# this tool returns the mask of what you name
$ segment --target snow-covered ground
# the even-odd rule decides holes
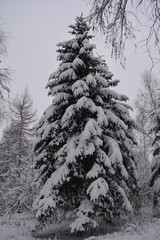
[[[160,240],[160,219],[156,218],[154,218],[144,224],[134,224],[126,225],[120,232],[116,232],[112,234],[105,234],[107,235],[97,237],[93,236],[89,238],[86,239],[89,240]],[[39,240],[39,238],[33,238],[31,234],[32,229],[34,229],[34,224],[35,224],[33,219],[31,219],[30,215],[18,214],[14,214],[13,216],[1,217],[0,218],[0,240],[32,240],[34,239]],[[55,237],[51,238],[43,238],[46,239],[58,239]],[[71,239],[75,240],[74,239],[73,236]]]
[[[160,219],[153,219],[148,223],[146,224],[142,227],[135,227],[134,229],[134,225],[129,226],[122,230],[123,231],[112,233],[114,234],[108,234],[103,236],[95,237],[91,237],[86,239],[89,240],[160,240]]]
[[[31,236],[31,234],[32,229],[34,229],[34,221],[30,215],[28,214],[15,214],[13,215],[0,217],[0,240],[31,240],[35,239]]]

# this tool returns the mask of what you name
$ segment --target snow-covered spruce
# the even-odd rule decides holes
[[[60,63],[58,70],[51,74],[47,87],[49,88],[49,94],[54,97],[52,103],[45,112],[40,121],[37,130],[37,140],[35,146],[35,150],[37,157],[36,168],[39,172],[39,180],[42,185],[42,189],[34,202],[34,208],[37,212],[36,216],[40,221],[45,222],[50,217],[56,219],[59,213],[72,213],[72,223],[70,224],[71,232],[84,231],[89,228],[93,228],[98,226],[97,218],[109,222],[114,221],[115,216],[121,217],[133,211],[130,202],[130,197],[137,187],[136,170],[132,148],[134,141],[132,130],[134,123],[129,114],[130,106],[124,103],[128,98],[115,92],[111,88],[118,84],[119,80],[112,80],[112,75],[109,71],[105,61],[99,57],[95,57],[93,53],[95,46],[88,41],[93,38],[89,33],[90,29],[82,17],[77,17],[75,25],[70,26],[73,39],[58,44],[58,59]]]
[[[160,206],[160,95],[159,93],[157,108],[153,113],[153,122],[154,124],[151,130],[155,135],[153,143],[153,151],[152,168],[152,172],[150,178],[150,184],[151,188],[153,185],[154,195],[154,206]]]

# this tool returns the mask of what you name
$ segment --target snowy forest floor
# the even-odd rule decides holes
[[[42,235],[38,237],[34,237],[31,235],[32,229],[34,229],[35,222],[33,218],[28,214],[15,214],[11,216],[6,216],[0,217],[0,240],[34,240],[45,239],[49,240],[54,239],[77,240],[78,238],[66,236],[62,235],[62,237],[50,235]],[[96,237],[94,236],[85,239],[90,240],[144,240],[160,240],[160,218],[148,218],[142,221],[140,220],[142,219],[137,220],[136,223],[132,224],[127,224],[123,227],[121,231],[112,233],[113,234],[108,234],[101,236]],[[85,238],[79,238],[80,240]]]

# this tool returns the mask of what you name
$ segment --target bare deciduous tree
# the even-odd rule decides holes
[[[7,97],[6,94],[8,95],[10,91],[9,87],[10,78],[10,74],[8,68],[4,68],[6,67],[0,65],[0,122],[4,117],[4,105],[5,107]],[[0,63],[1,65],[2,59],[6,53],[6,43],[5,45],[6,40],[6,36],[5,32],[1,29],[0,30]]]
[[[111,53],[113,58],[120,59],[121,65],[125,66],[125,57],[124,52],[127,41],[131,39],[135,39],[136,35],[139,32],[136,30],[140,30],[144,33],[144,38],[133,44],[139,45],[145,47],[145,51],[147,51],[150,58],[152,62],[152,68],[156,64],[160,62],[160,58],[155,58],[152,51],[154,46],[158,56],[160,53],[160,0],[147,0],[149,1],[141,0],[137,1],[121,0],[90,0],[91,8],[90,13],[88,17],[89,21],[93,24],[94,29],[100,29],[104,33],[106,38],[106,42],[112,49]]]
[[[137,98],[135,102],[135,106],[137,111],[136,120],[137,124],[139,127],[139,131],[146,136],[148,136],[150,139],[151,142],[152,140],[150,135],[150,138],[149,135],[151,127],[152,115],[153,111],[157,109],[158,95],[158,88],[160,88],[160,85],[157,79],[152,76],[149,71],[144,71],[146,72],[142,75],[143,85],[143,89],[139,90],[139,93],[137,94]]]
[[[151,176],[151,169],[152,151],[153,153],[152,145],[154,137],[153,132],[152,133],[151,129],[153,126],[153,112],[157,109],[158,105],[158,89],[160,86],[159,81],[152,76],[151,76],[150,72],[146,71],[142,76],[143,84],[143,88],[141,89],[137,95],[135,103],[136,115],[136,121],[138,129],[137,129],[136,133],[136,137],[138,144],[135,150],[135,153],[137,161],[139,177],[141,190],[142,190],[142,201],[147,201],[147,195],[150,200],[152,195],[151,193],[148,185],[149,179],[150,174]],[[145,198],[144,194],[146,194]],[[151,200],[150,203],[152,203]]]

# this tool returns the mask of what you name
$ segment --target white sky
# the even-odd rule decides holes
[[[17,93],[21,94],[26,86],[27,86],[34,102],[34,107],[37,108],[39,117],[43,114],[44,110],[48,107],[52,100],[48,95],[48,92],[45,88],[50,74],[57,69],[59,63],[56,60],[56,44],[62,41],[70,39],[74,37],[67,33],[69,30],[68,25],[73,24],[75,17],[80,15],[83,11],[84,17],[89,11],[89,6],[87,6],[87,1],[81,0],[0,0],[0,16],[2,20],[2,27],[10,37],[7,43],[8,47],[7,65],[11,68],[13,72],[12,76],[13,82],[11,87],[12,95]],[[133,107],[133,100],[135,97],[138,89],[141,85],[141,79],[140,75],[150,66],[149,60],[146,55],[142,52],[137,55],[132,47],[128,48],[127,55],[127,62],[126,69],[124,70],[110,58],[109,54],[102,38],[95,37],[95,43],[97,47],[97,53],[101,55],[105,55],[105,60],[109,67],[110,71],[114,74],[114,78],[119,79],[120,83],[117,91],[126,95],[130,98],[130,103]]]

